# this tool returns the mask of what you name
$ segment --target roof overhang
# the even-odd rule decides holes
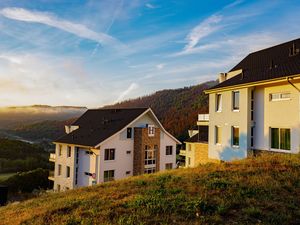
[[[296,74],[298,75],[294,75],[288,76],[272,79],[260,81],[255,82],[251,82],[243,84],[234,85],[230,86],[222,87],[214,89],[204,90],[205,95],[206,94],[210,94],[222,91],[224,91],[238,89],[250,87],[263,85],[274,84],[287,81],[287,79],[291,78],[294,80],[300,80],[300,74]]]
[[[89,149],[93,148],[93,149],[96,147],[92,146],[83,145],[71,143],[56,142],[51,142],[54,144],[62,144],[74,146],[85,148],[89,148]]]

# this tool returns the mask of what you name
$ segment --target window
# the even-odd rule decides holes
[[[115,149],[105,149],[105,153],[104,160],[115,160]]]
[[[222,95],[221,94],[217,94],[216,97],[216,110],[217,112],[221,112],[222,110]]]
[[[91,151],[85,151],[86,154],[88,154],[92,155],[94,153]]]
[[[290,93],[274,93],[270,94],[270,101],[274,101],[289,100],[291,96],[291,95]]]
[[[239,127],[234,126],[233,128],[232,126],[232,145],[235,146],[239,146]]]
[[[188,157],[188,165],[191,165],[191,159],[192,158]]]
[[[146,145],[145,148],[145,165],[152,165],[156,164],[156,149],[150,149],[150,146]]]
[[[65,187],[66,192],[67,191],[71,189],[69,187]]]
[[[289,150],[291,149],[290,142],[291,137],[290,134],[290,129],[278,128],[271,128],[271,148],[276,149],[285,150]]]
[[[145,168],[144,173],[147,174],[151,174],[156,172],[156,168],[155,167],[151,167],[149,168]]]
[[[68,146],[67,151],[67,157],[71,157],[71,146]]]
[[[148,136],[154,136],[155,134],[155,129],[154,125],[148,125]]]
[[[126,175],[129,175],[131,172],[132,171],[126,171]]]
[[[251,130],[251,146],[253,149],[254,145],[254,128],[252,125]]]
[[[233,110],[239,110],[239,98],[240,92],[238,91],[234,91],[233,94]]]
[[[66,168],[66,177],[69,178],[70,176],[70,167],[68,165]]]
[[[173,153],[173,146],[166,146],[166,155],[172,155]]]
[[[218,126],[215,127],[215,132],[216,136],[214,137],[216,137],[215,142],[217,144],[221,144],[222,140],[221,136],[222,138],[222,128]]]
[[[130,127],[131,128],[127,128],[127,137],[128,139],[132,138],[132,128]]]
[[[62,167],[59,163],[58,165],[58,176],[62,175],[61,174]]]
[[[131,151],[126,151],[126,154],[131,154]]]
[[[62,154],[62,145],[59,145],[58,148],[58,155],[61,156]]]
[[[165,169],[168,170],[169,170],[173,168],[173,164],[171,163],[166,163],[165,165]]]
[[[108,171],[104,171],[104,182],[113,181],[114,180],[114,176],[115,172],[114,170],[106,170]]]
[[[61,187],[58,183],[57,187],[57,191],[60,192],[61,188]]]
[[[254,90],[251,90],[251,121],[254,121]]]

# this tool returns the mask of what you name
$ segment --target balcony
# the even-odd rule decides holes
[[[182,156],[186,156],[186,150],[180,150],[179,155]]]
[[[48,179],[54,181],[54,171],[49,171]]]
[[[50,153],[49,161],[51,162],[55,162],[56,158],[56,154],[54,153]]]
[[[208,126],[209,124],[209,114],[198,114],[198,118],[197,125],[200,126]]]

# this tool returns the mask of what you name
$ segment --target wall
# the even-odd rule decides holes
[[[257,89],[258,106],[254,108],[259,112],[256,113],[257,123],[256,121],[257,126],[255,140],[255,149],[297,153],[299,152],[299,147],[300,143],[299,138],[300,131],[299,129],[300,125],[299,123],[300,119],[299,100],[299,93],[296,88],[287,83],[275,86],[266,86]],[[270,148],[270,127],[281,128],[291,128],[291,150],[287,151],[275,150]],[[282,92],[288,92],[292,94],[290,100],[274,101],[270,101],[270,94],[275,93],[279,93]],[[296,86],[300,88],[299,82]],[[263,99],[263,102],[260,100]],[[264,114],[262,111],[263,108]]]
[[[168,163],[172,163],[173,169],[177,168],[176,161],[176,143],[170,136],[163,132],[161,132],[160,135],[161,136],[160,143],[160,171],[167,169],[165,167],[165,165]],[[173,150],[172,155],[166,155],[166,146],[173,146]]]
[[[56,156],[55,166],[54,179],[54,190],[57,190],[58,183],[61,187],[61,191],[65,190],[67,186],[67,188],[71,189],[73,188],[74,170],[74,145],[68,145],[71,146],[71,157],[67,157],[67,144],[61,144],[62,148],[62,154],[63,155],[59,156],[59,144],[56,144],[56,148],[55,152]],[[66,176],[66,166],[70,166],[70,176],[68,179]],[[61,175],[59,177],[58,174],[58,164],[62,165]]]
[[[249,128],[248,124],[250,123],[249,118],[249,112],[250,110],[249,105],[250,93],[250,89],[246,88],[241,89],[237,89],[234,91],[240,91],[240,107],[239,111],[232,111],[232,91],[225,91],[217,93],[222,95],[222,112],[216,112],[216,93],[209,94],[209,112],[210,116],[209,127],[209,158],[227,161],[243,158],[247,157],[247,150],[249,147]],[[240,147],[232,147],[232,126],[239,126],[240,138]],[[215,126],[220,126],[222,129],[222,142],[220,145],[215,143]]]

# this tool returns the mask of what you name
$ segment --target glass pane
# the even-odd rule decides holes
[[[217,111],[221,111],[222,109],[222,95],[221,94],[217,94],[216,105],[216,109]]]
[[[233,145],[235,146],[239,146],[239,128],[235,127],[233,127]]]
[[[271,148],[278,149],[279,149],[279,129],[277,128],[271,128]]]
[[[280,149],[286,150],[290,150],[290,129],[280,129]]]
[[[233,92],[233,109],[239,109],[239,92]]]

